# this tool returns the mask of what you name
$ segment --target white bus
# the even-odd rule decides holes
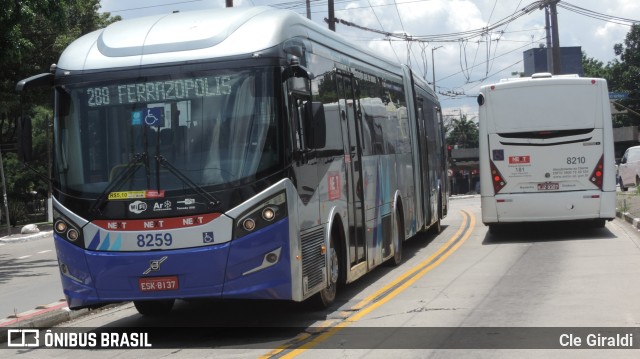
[[[499,224],[507,222],[532,222],[590,220],[599,227],[615,217],[615,164],[612,128],[606,80],[594,78],[581,78],[575,75],[555,76],[545,73],[526,78],[503,80],[499,83],[483,86],[478,94],[481,195],[482,219],[493,233]]]

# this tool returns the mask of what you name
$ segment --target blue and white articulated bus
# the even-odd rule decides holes
[[[265,7],[254,7],[178,13],[121,21],[77,39],[62,54],[52,73],[37,75],[17,83],[18,91],[43,85],[55,88],[54,143],[54,236],[63,288],[70,308],[94,307],[113,302],[132,301],[143,315],[169,312],[175,300],[194,298],[302,300],[313,298],[326,307],[335,299],[337,284],[351,283],[384,262],[401,263],[403,241],[428,228],[437,232],[448,208],[447,167],[443,125],[437,97],[409,68],[382,58],[292,12]]]
[[[482,221],[495,233],[504,223],[525,222],[572,221],[582,222],[587,221],[597,227],[603,227],[606,221],[615,218],[616,189],[615,166],[612,124],[606,79],[582,78],[575,75],[553,76],[547,73],[538,73],[529,78],[510,79],[481,87],[478,97],[479,111],[479,137]]]

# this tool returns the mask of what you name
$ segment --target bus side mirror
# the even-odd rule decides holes
[[[20,92],[31,89],[33,87],[53,87],[54,73],[43,73],[41,74],[32,76],[28,78],[19,81],[16,85],[15,91]]]
[[[306,130],[307,138],[305,138],[308,149],[315,149],[324,148],[326,144],[326,123],[323,103],[308,101],[304,104],[305,109],[304,110],[305,114],[304,119],[304,127]]]
[[[30,116],[23,116],[18,119],[16,124],[17,134],[17,152],[19,160],[26,162],[32,161],[32,124]],[[55,74],[51,72],[35,75],[19,81],[16,85],[15,90],[18,92],[23,92],[35,87],[53,87]],[[55,71],[55,65],[52,65],[52,70]]]
[[[284,82],[290,78],[303,78],[311,81],[314,77],[313,73],[306,68],[300,64],[300,59],[296,56],[292,56],[289,66],[284,69],[282,73],[282,81]]]

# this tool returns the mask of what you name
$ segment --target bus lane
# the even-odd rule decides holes
[[[336,330],[320,340],[281,356],[288,358],[321,358],[339,349],[345,358],[386,358],[393,356],[412,358],[454,358],[470,356],[482,358],[551,357],[555,356],[583,358],[617,357],[624,358],[636,357],[639,344],[640,305],[637,300],[640,290],[635,284],[640,273],[640,236],[636,230],[620,219],[615,219],[602,228],[594,228],[579,222],[565,222],[554,224],[523,224],[511,226],[499,235],[492,234],[480,223],[461,247],[444,262],[381,305],[361,316],[356,316],[341,330]],[[453,207],[479,215],[479,198],[452,201]]]
[[[399,292],[412,285],[422,276],[447,259],[469,236],[474,226],[475,216],[463,209],[451,208],[449,215],[442,223],[443,231],[439,234],[421,234],[405,243],[403,264],[396,267],[385,266],[377,269],[368,276],[343,288],[334,306],[327,310],[312,310],[307,303],[247,301],[229,302],[210,301],[180,302],[168,316],[155,318],[140,316],[131,303],[104,310],[97,310],[91,314],[56,327],[53,331],[98,333],[114,331],[137,332],[148,332],[155,355],[165,351],[168,356],[185,357],[206,348],[223,356],[228,355],[244,357],[277,357],[296,353],[295,349],[354,321],[384,305]],[[121,347],[118,352],[137,357],[145,357],[145,349]],[[83,350],[62,348],[55,351],[70,357],[81,357]],[[45,357],[50,353],[48,348],[41,347],[30,350],[34,357]],[[109,353],[111,349],[101,349],[101,353]]]

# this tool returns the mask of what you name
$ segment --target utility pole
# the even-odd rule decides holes
[[[547,72],[552,73],[553,71],[553,67],[552,44],[552,40],[550,20],[549,9],[546,5],[545,8],[545,22],[546,42],[546,46]]]
[[[310,0],[306,0],[306,11],[307,17],[310,21],[311,19],[311,11]]]
[[[7,229],[7,235],[11,235],[11,230],[10,217],[8,207],[8,201],[7,196],[5,176],[4,173],[2,155],[0,150],[0,178],[2,183],[3,191],[2,195],[3,197],[3,203],[5,214]]]
[[[433,81],[432,83],[434,93],[436,90],[435,70],[434,55],[434,51],[442,47],[443,46],[439,46],[431,49],[432,53],[432,70]]]
[[[552,53],[553,61],[552,74],[561,74],[561,69],[560,48],[558,27],[557,12],[556,4],[560,1],[558,0],[554,0],[549,3],[549,8],[550,18],[552,30],[552,40],[553,44]]]
[[[330,30],[335,32],[335,15],[334,4],[334,0],[329,0],[328,3],[328,18],[329,28]]]

